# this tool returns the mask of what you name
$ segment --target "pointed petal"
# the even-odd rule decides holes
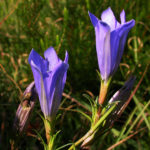
[[[109,76],[110,72],[111,59],[110,50],[110,29],[108,25],[106,23],[99,21],[96,26],[95,28],[96,38],[96,46],[98,61],[100,71],[102,79],[104,80],[105,79]]]
[[[123,9],[122,12],[121,11],[120,16],[121,24],[124,24],[126,22],[126,18],[125,11]]]
[[[64,63],[65,63],[69,64],[68,63],[69,56],[67,51],[66,50],[65,57]]]
[[[31,52],[29,58],[29,63],[30,63],[34,78],[35,82],[36,89],[39,97],[41,109],[45,117],[45,118],[50,117],[53,115],[55,115],[59,106],[62,95],[63,90],[66,79],[66,73],[69,66],[68,63],[68,55],[67,51],[66,54],[64,62],[63,62],[58,58],[56,53],[54,49],[51,47],[44,53],[46,60],[45,60],[37,53],[33,50]],[[51,65],[49,71],[48,69],[48,65]]]
[[[41,73],[42,71],[42,73],[47,71],[48,69],[48,61],[44,60],[34,49],[32,49],[29,56],[28,60],[30,65],[31,65],[31,61],[33,61],[35,65],[40,71]]]
[[[45,91],[43,79],[43,75],[42,73],[33,61],[31,59],[31,68],[32,70],[35,83],[35,86],[39,97],[41,109],[44,115],[45,116],[49,115],[48,114],[47,100]]]
[[[103,77],[106,81],[110,75],[111,71],[111,56],[110,41],[110,31],[108,31],[105,38],[104,45],[104,55],[103,56],[104,58],[102,67],[101,67],[103,71],[102,70],[103,74]]]
[[[120,41],[118,49],[119,51],[117,56],[116,67],[114,68],[118,67],[119,64],[121,60],[123,53],[127,37],[129,32],[133,27],[135,25],[135,21],[134,20],[130,20],[132,21],[127,22],[120,27],[117,32],[119,33]]]
[[[110,26],[111,30],[111,31],[115,29],[117,25],[117,21],[115,17],[113,12],[110,7],[109,8],[102,12],[101,17],[102,21],[105,22]]]
[[[59,76],[58,78],[57,76],[57,80],[55,84],[55,89],[53,97],[52,105],[50,106],[52,106],[51,109],[51,115],[55,115],[56,114],[59,107],[62,96],[62,94],[64,87],[63,77],[66,72],[64,69],[65,72],[62,72]]]
[[[44,53],[44,56],[47,61],[48,59],[49,65],[49,71],[53,69],[58,63],[60,60],[57,55],[53,47],[48,48]]]
[[[62,64],[58,70],[58,77],[55,72],[55,75],[52,77],[57,78],[56,83],[55,80],[53,78],[54,83],[55,82],[54,85],[55,83],[55,88],[54,95],[52,103],[51,115],[55,115],[57,111],[60,104],[60,103],[62,96],[62,91],[63,93],[65,83],[63,79],[65,78],[66,80],[66,75],[68,67],[68,65],[67,65],[63,63]]]
[[[117,58],[117,56],[119,52],[119,48],[120,38],[118,34],[117,34],[115,30],[112,32],[111,33],[110,39],[111,43],[111,67],[113,72],[111,73],[115,72],[114,69],[116,64]]]
[[[64,89],[64,86],[66,82],[67,74],[67,70],[64,74],[63,81],[62,89]],[[67,51],[66,51],[64,63],[66,63],[68,66],[69,68],[68,62],[69,56]]]
[[[99,20],[97,17],[88,11],[90,19],[94,27],[96,26]]]
[[[111,61],[112,59],[111,65],[112,63],[112,68],[114,71],[114,73],[117,69],[121,60],[123,54],[124,48],[126,41],[128,33],[135,24],[135,22],[136,21],[132,20],[128,22],[127,22],[122,25],[117,29],[111,32],[111,38],[110,36],[111,42],[111,49],[112,53],[112,57]]]
[[[47,106],[46,101],[47,101],[45,95],[45,91],[43,87],[44,87],[43,79],[43,75],[44,75],[48,68],[48,62],[41,57],[37,52],[32,49],[31,54],[30,52],[29,58],[28,60],[32,70],[35,83],[35,84],[39,98],[40,102],[40,104],[42,111],[45,114],[43,115],[47,115],[48,114],[48,110],[46,106]]]
[[[68,64],[66,64],[62,62],[62,63],[57,64],[53,70],[53,71],[48,73],[48,76],[45,76],[43,80],[44,80],[44,84],[46,96],[48,101],[47,104],[48,102],[48,109],[49,113],[48,111],[49,116],[55,115],[55,113],[56,113],[59,106],[63,90],[64,84],[66,83],[63,83],[63,78],[64,74],[67,70],[68,68]],[[59,84],[59,85],[56,84],[60,83]],[[55,94],[56,92],[56,96]],[[62,86],[59,86],[60,85]]]

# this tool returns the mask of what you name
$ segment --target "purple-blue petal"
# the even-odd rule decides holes
[[[68,62],[69,56],[67,51],[66,51],[64,63],[66,63],[68,66],[69,68]],[[67,74],[67,70],[64,74],[63,81],[63,85],[62,89],[64,89],[64,86],[66,82]]]
[[[33,73],[35,84],[36,89],[39,97],[41,109],[45,116],[48,115],[48,110],[46,96],[45,90],[44,88],[43,75],[41,71],[39,69],[34,63],[31,59],[31,68]]]
[[[59,63],[52,71],[48,73],[48,77],[45,77],[44,79],[44,83],[45,91],[48,103],[48,108],[49,112],[47,113],[51,116],[56,114],[53,112],[57,112],[57,109],[60,103],[62,93],[64,86],[65,82],[64,84],[63,79],[64,75],[68,68],[68,64],[66,64],[62,62],[63,63]],[[60,85],[61,82],[61,86],[57,86],[59,85],[58,84]],[[57,98],[59,99],[56,99]]]
[[[40,102],[41,108],[43,113],[46,114],[48,113],[48,108],[43,107],[43,95],[45,95],[45,91],[43,87],[42,89],[43,83],[44,85],[43,80],[43,75],[44,77],[48,69],[48,61],[44,60],[37,52],[32,49],[31,54],[30,52],[29,58],[28,60],[32,70],[35,83],[35,87],[36,87]],[[46,100],[45,98],[44,100]]]
[[[52,46],[50,48],[45,51],[44,55],[46,59],[45,61],[38,53],[33,50],[31,52],[29,58],[29,63],[30,63],[34,78],[35,82],[35,86],[39,97],[41,109],[45,117],[50,117],[56,114],[57,111],[60,103],[64,86],[66,79],[66,75],[68,67],[68,55],[67,51],[66,54],[64,62],[63,62],[58,58],[56,53]]]
[[[91,13],[89,11],[89,15],[92,23],[95,29],[96,41],[96,48],[98,60],[99,67],[101,76],[103,80],[107,81],[108,78],[114,74],[114,73],[117,69],[121,60],[121,59],[124,49],[128,33],[133,26],[134,26],[135,22],[136,21],[132,20],[128,22],[126,22],[125,13],[125,11],[123,10],[120,15],[120,17],[121,23],[118,22],[115,17],[110,7],[109,8],[102,12],[102,13],[101,17],[102,21],[100,20]]]
[[[53,47],[48,48],[44,53],[44,56],[47,61],[48,59],[49,65],[49,70],[51,70],[58,64],[60,60],[57,55]]]
[[[132,20],[128,22],[123,24],[124,25],[122,25],[117,29],[111,32],[111,36],[110,39],[111,43],[112,59],[111,58],[112,62],[111,64],[112,72],[115,72],[117,69],[121,60],[123,53],[127,37],[128,33],[135,24],[135,22],[136,21]]]
[[[29,55],[29,56],[28,60],[30,65],[31,65],[31,59],[38,68],[41,72],[46,72],[48,69],[48,61],[44,60],[34,49],[32,49]]]
[[[101,21],[99,21],[95,27],[96,41],[96,46],[98,62],[101,75],[101,76],[103,80],[107,79],[108,75],[109,75],[111,70],[110,70],[111,65],[110,46],[110,27],[105,23]]]
[[[66,50],[65,56],[64,63],[68,64],[68,62],[69,56],[67,51]]]
[[[60,69],[61,74],[60,72],[58,77],[57,75],[57,79],[55,83],[55,89],[53,97],[53,99],[51,107],[51,115],[55,115],[57,111],[60,104],[61,99],[62,97],[62,93],[64,89],[64,87],[66,80],[65,83],[63,79],[65,78],[66,79],[67,66],[63,64],[61,67],[61,71]]]
[[[94,27],[96,26],[99,20],[96,16],[89,12],[88,11],[90,19]]]
[[[126,18],[125,11],[123,9],[122,12],[121,11],[120,16],[121,24],[124,24],[126,22]]]
[[[111,30],[111,31],[115,29],[117,25],[117,21],[115,17],[113,12],[110,7],[109,8],[102,12],[101,17],[102,21],[105,22],[110,26]]]

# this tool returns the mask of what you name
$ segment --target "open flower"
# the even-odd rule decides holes
[[[44,53],[44,55],[45,59],[42,58],[37,52],[32,49],[31,53],[30,53],[28,61],[30,63],[34,78],[35,84],[36,89],[39,97],[41,109],[43,113],[45,118],[51,118],[51,117],[56,115],[61,100],[62,94],[66,80],[67,72],[68,66],[69,68],[68,61],[68,53],[66,52],[65,60],[63,61],[59,59],[53,47],[49,47]]]
[[[121,23],[118,22],[115,17],[110,7],[109,8],[102,12],[101,16],[101,20],[100,20],[95,16],[91,13],[89,11],[89,15],[92,23],[95,29],[96,39],[96,46],[98,61],[100,72],[102,80],[107,81],[111,75],[112,76],[115,73],[119,65],[123,53],[126,40],[128,33],[133,26],[135,25],[135,21],[133,19],[130,21],[126,22],[124,9],[121,13],[120,16]]]

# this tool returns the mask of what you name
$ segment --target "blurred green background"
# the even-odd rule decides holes
[[[98,70],[98,66],[95,45],[95,36],[94,29],[91,23],[88,14],[88,10],[100,18],[101,12],[110,6],[114,12],[115,16],[119,21],[119,14],[124,9],[126,13],[126,20],[135,19],[136,23],[134,28],[130,31],[122,60],[119,68],[116,74],[115,74],[108,98],[117,90],[120,88],[131,73],[136,76],[135,88],[141,78],[144,71],[150,60],[150,2],[146,0],[72,0],[1,0],[0,3],[0,128],[0,148],[10,149],[10,145],[11,129],[15,115],[15,112],[20,102],[21,94],[33,79],[32,72],[28,63],[28,57],[31,50],[33,47],[41,56],[48,47],[53,46],[61,59],[64,59],[65,51],[69,51],[69,67],[67,81],[65,88],[65,92],[78,100],[82,104],[86,106],[88,102],[85,99],[82,94],[85,93],[89,93],[92,95],[98,96],[99,92],[99,79],[96,70]],[[105,138],[104,140],[100,138],[95,146],[93,146],[93,149],[99,149],[100,145],[102,149],[106,149],[110,146],[116,143],[118,137],[123,126],[132,113],[132,109],[137,108],[128,124],[129,127],[139,115],[145,104],[147,104],[150,99],[150,73],[149,68],[132,101],[122,116],[111,131]],[[58,142],[59,146],[73,141],[82,136],[89,127],[87,120],[82,117],[77,113],[69,111],[66,114],[66,110],[61,110],[62,116],[57,128],[62,130]],[[138,127],[135,125],[131,133],[135,133],[139,128],[146,127],[146,128],[133,137],[124,142],[115,149],[130,149],[149,150],[149,145],[150,133],[148,132],[150,128],[150,109],[148,108],[139,119],[137,123],[141,122]],[[30,136],[25,135],[21,144],[20,149],[41,149],[41,145],[37,140]],[[75,103],[65,98],[64,97],[62,107],[67,108]],[[31,126],[39,123],[39,116],[34,113],[31,122]],[[35,111],[40,111],[39,103],[38,105],[37,103]],[[78,108],[78,106],[73,106],[73,108]],[[127,138],[127,135],[121,138]],[[37,130],[43,130],[38,128]]]

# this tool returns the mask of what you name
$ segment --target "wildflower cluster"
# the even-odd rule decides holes
[[[96,17],[96,16],[89,12],[89,16],[93,25],[95,30],[96,42],[96,49],[99,69],[101,82],[100,91],[99,97],[95,100],[88,97],[91,103],[92,114],[93,115],[89,116],[91,122],[91,126],[89,130],[83,137],[70,146],[69,150],[73,150],[76,146],[81,145],[82,150],[83,149],[92,144],[101,131],[110,128],[114,122],[122,113],[126,106],[126,102],[130,94],[135,78],[131,76],[126,82],[122,88],[116,92],[108,102],[108,104],[104,105],[104,101],[106,101],[111,81],[120,63],[123,53],[126,41],[128,34],[131,29],[135,24],[135,20],[126,21],[125,13],[124,9],[120,14],[120,18],[121,22],[117,21],[110,7],[101,13],[101,20]],[[68,60],[68,53],[67,51],[63,62],[57,55],[53,47],[49,47],[44,53],[44,58],[42,58],[33,48],[30,54],[28,60],[32,70],[34,79],[34,82],[31,87],[29,92],[33,93],[32,92],[33,88],[38,96],[40,104],[44,117],[42,117],[45,127],[47,142],[47,144],[44,144],[45,149],[50,150],[55,149],[55,140],[58,133],[55,132],[55,126],[56,116],[61,100],[67,76],[67,71],[69,67]],[[16,114],[18,119],[20,116],[20,112],[21,106],[19,106],[19,109]]]

